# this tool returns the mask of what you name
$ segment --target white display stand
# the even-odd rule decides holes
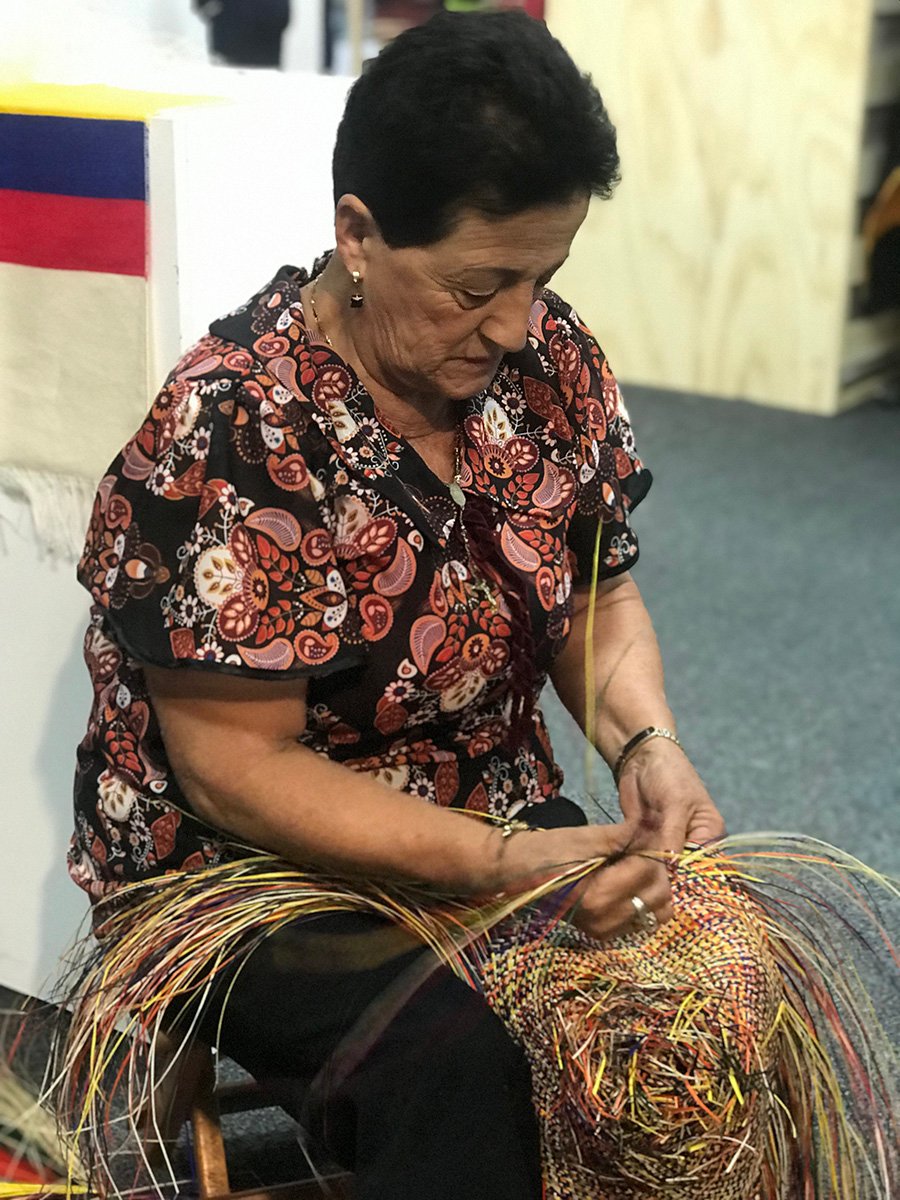
[[[182,350],[205,330],[208,321],[243,302],[284,262],[308,263],[331,242],[332,211],[330,173],[331,148],[349,80],[309,75],[260,72],[235,82],[235,99],[214,107],[172,109],[150,121],[150,256],[147,402]],[[76,745],[83,735],[90,703],[90,686],[80,651],[89,598],[75,582],[73,563],[48,560],[35,546],[29,509],[22,501],[0,494],[0,618],[4,627],[3,700],[0,734],[4,787],[0,867],[3,901],[0,911],[0,984],[27,994],[42,995],[60,957],[87,912],[86,901],[68,878],[63,861],[72,824],[71,797]],[[211,91],[209,76],[184,71],[183,92]],[[110,444],[108,458],[119,448]]]
[[[151,218],[151,343],[148,357],[152,388],[157,386],[181,350],[203,333],[210,320],[243,302],[284,262],[310,265],[314,257],[333,242],[331,158],[335,134],[350,81],[344,78],[303,74],[266,74],[264,78],[243,77],[241,98],[228,106],[173,109],[151,120],[149,127]]]

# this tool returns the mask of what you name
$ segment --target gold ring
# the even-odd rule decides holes
[[[637,930],[644,932],[649,932],[657,928],[659,922],[655,914],[639,896],[632,896],[631,901],[634,912],[632,923]]]

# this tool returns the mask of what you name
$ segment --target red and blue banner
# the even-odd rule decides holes
[[[145,277],[147,273],[147,197],[146,126],[144,121],[0,112],[0,262],[49,269],[85,271]]]

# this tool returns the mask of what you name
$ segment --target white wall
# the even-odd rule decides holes
[[[192,60],[201,62],[206,58],[205,31],[202,22],[192,11],[189,0],[42,0],[40,5],[0,0],[0,63],[21,69],[25,75],[51,82],[101,82],[119,86],[144,88],[161,86],[154,72],[165,61]]]
[[[68,879],[63,861],[71,827],[71,802],[75,747],[83,736],[90,702],[90,685],[81,657],[81,634],[86,621],[85,595],[75,582],[73,564],[51,561],[36,550],[30,512],[25,502],[0,493],[0,611],[3,631],[2,710],[0,717],[0,759],[3,781],[0,877],[3,881],[0,908],[0,983],[26,993],[39,994],[61,951],[70,939],[87,907],[80,891]]]
[[[282,64],[285,70],[315,72],[321,69],[324,50],[324,0],[292,0],[290,24],[284,35],[282,46]]]

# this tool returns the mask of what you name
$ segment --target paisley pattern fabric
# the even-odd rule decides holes
[[[84,650],[95,693],[89,728],[78,752],[70,873],[95,899],[121,883],[218,862],[226,852],[222,837],[193,816],[168,763],[141,664],[227,672],[268,679],[308,676],[308,725],[300,741],[316,752],[434,803],[523,818],[558,797],[562,780],[537,703],[547,672],[570,632],[572,581],[589,579],[599,527],[600,577],[630,568],[639,552],[627,515],[651,485],[637,454],[623,400],[605,358],[575,313],[549,290],[534,305],[526,348],[504,359],[490,386],[463,406],[463,490],[490,503],[496,552],[522,581],[536,649],[528,736],[509,745],[511,611],[493,571],[475,569],[449,489],[380,415],[351,368],[306,330],[300,296],[308,272],[287,266],[247,304],[219,321],[173,370],[143,423],[99,485],[78,577],[94,601]]]

